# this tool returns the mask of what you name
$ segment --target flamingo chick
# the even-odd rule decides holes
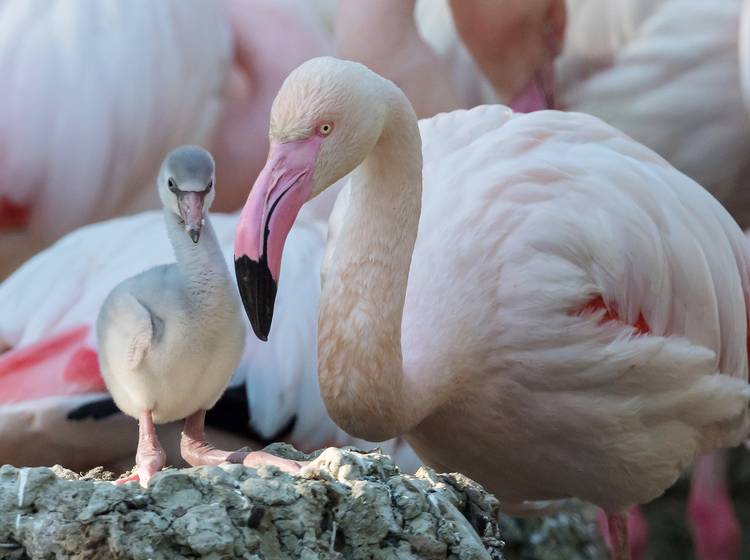
[[[118,284],[104,301],[97,319],[100,370],[106,385],[118,408],[139,421],[139,436],[135,474],[120,481],[139,480],[143,486],[165,464],[165,454],[156,435],[154,425],[186,418],[181,443],[181,455],[191,465],[215,465],[225,462],[240,462],[254,466],[264,461],[292,471],[298,470],[298,463],[279,460],[265,453],[221,452],[206,441],[204,431],[205,411],[214,405],[225,389],[241,358],[244,349],[245,333],[237,296],[214,230],[208,218],[208,211],[214,198],[214,160],[208,152],[199,147],[185,146],[172,151],[163,162],[158,177],[158,193],[163,205],[167,231],[176,256],[176,263],[154,267]]]
[[[740,443],[750,430],[747,339],[748,250],[742,231],[710,194],[647,148],[590,115],[552,111],[519,114],[499,105],[438,115],[419,124],[406,96],[392,83],[359,64],[328,58],[311,59],[290,74],[273,103],[270,128],[271,150],[240,217],[235,244],[235,268],[243,302],[256,335],[264,339],[269,333],[284,241],[302,204],[351,172],[331,216],[318,328],[318,372],[322,397],[333,420],[350,434],[376,442],[403,434],[423,461],[441,471],[461,471],[483,485],[509,507],[527,501],[579,497],[608,511],[615,557],[628,558],[626,510],[659,496],[699,454]]]

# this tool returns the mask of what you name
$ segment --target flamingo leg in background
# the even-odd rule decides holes
[[[628,527],[630,554],[633,560],[640,560],[644,555],[647,543],[648,530],[648,526],[645,518],[639,507],[632,507],[628,513]]]
[[[139,481],[144,488],[152,476],[164,467],[166,460],[166,455],[158,439],[152,417],[151,411],[144,411],[139,418],[139,435],[138,446],[136,456],[136,472],[127,477],[116,480],[116,484],[122,484],[133,481]]]
[[[628,523],[627,514],[614,514],[607,516],[609,531],[609,535],[612,547],[612,555],[614,560],[631,560],[628,536]]]
[[[700,458],[695,464],[688,503],[688,515],[691,522],[696,557],[700,560],[736,560],[740,558],[741,536],[741,529],[734,511],[729,491],[728,476],[728,451],[722,450]]]
[[[199,410],[187,418],[184,425],[181,442],[181,451],[183,459],[192,466],[207,465],[217,465],[225,463],[240,463],[250,467],[258,467],[262,465],[272,465],[284,471],[292,473],[298,472],[303,464],[302,462],[281,458],[271,454],[260,451],[254,452],[247,452],[237,451],[231,452],[219,450],[207,441],[205,435],[205,410]]]
[[[626,520],[627,530],[625,535],[628,543],[629,555],[622,558],[630,558],[633,560],[641,560],[645,551],[647,539],[647,523],[642,513],[638,507],[632,507],[624,516]],[[607,515],[604,511],[600,509],[597,516],[600,529],[607,545],[612,551],[615,558],[619,558],[616,554],[616,549],[613,544],[617,542],[614,538],[621,536],[616,531],[617,520],[613,526],[612,516]]]

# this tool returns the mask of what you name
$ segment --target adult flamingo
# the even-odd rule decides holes
[[[246,196],[247,178],[255,176],[262,166],[268,146],[264,136],[271,100],[287,73],[310,56],[332,52],[332,41],[305,0],[168,0],[156,3],[140,0],[125,5],[111,0],[54,3],[4,0],[0,2],[0,70],[4,77],[0,104],[0,278],[62,234],[87,223],[160,205],[152,188],[162,157],[179,144],[198,144],[212,148],[217,158],[220,183],[225,186],[217,203],[217,210],[237,210]],[[285,41],[286,33],[294,33],[295,42]]]
[[[404,435],[424,461],[441,470],[458,470],[481,482],[507,504],[578,496],[609,511],[616,558],[628,557],[624,511],[659,496],[699,454],[740,442],[750,431],[747,335],[748,264],[746,239],[725,210],[704,190],[648,149],[591,116],[554,112],[517,115],[501,105],[445,114],[418,124],[412,108],[399,88],[359,64],[320,57],[303,64],[287,78],[273,105],[270,128],[271,152],[242,212],[235,242],[235,266],[242,300],[258,338],[269,337],[285,237],[303,203],[352,171],[350,182],[337,201],[324,269],[318,336],[318,372],[322,394],[332,419],[350,434],[374,440]]]

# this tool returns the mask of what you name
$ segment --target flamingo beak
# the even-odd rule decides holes
[[[185,229],[194,243],[198,243],[202,227],[205,222],[205,218],[203,210],[204,200],[204,192],[186,191],[182,191],[179,196],[178,201],[178,205],[181,218],[185,225]]]
[[[313,173],[322,138],[316,135],[306,139],[284,143],[272,143],[266,164],[256,180],[241,214],[235,239],[235,269],[238,287],[244,307],[256,336],[261,340],[266,341],[270,332],[284,243],[303,204],[309,199],[313,184]]]
[[[509,104],[514,112],[525,113],[529,113],[537,111],[556,108],[555,91],[554,59],[545,63],[540,71],[514,99]]]

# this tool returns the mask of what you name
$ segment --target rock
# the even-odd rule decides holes
[[[80,476],[60,467],[19,469],[5,465],[0,470],[0,558],[144,559],[231,558],[347,558],[410,559],[414,558],[501,559],[497,520],[498,502],[478,485],[459,475],[440,475],[424,468],[414,476],[401,474],[390,458],[377,451],[368,453],[330,448],[306,457],[288,446],[275,445],[266,450],[285,456],[312,461],[300,476],[293,477],[273,467],[249,468],[238,466],[168,469],[154,476],[147,491],[134,484],[116,486],[105,480],[112,477],[99,468]]]
[[[19,469],[7,465],[0,468],[0,558],[25,559],[69,558],[76,560],[123,559],[283,559],[433,559],[502,560],[498,501],[471,480],[459,474],[438,474],[424,467],[414,475],[401,474],[390,458],[377,451],[330,448],[306,455],[285,444],[275,444],[265,449],[282,457],[311,461],[299,476],[293,477],[273,467],[247,468],[240,465],[165,470],[155,476],[146,491],[134,483],[121,486],[111,485],[112,474],[97,468],[81,476],[61,467]],[[500,518],[508,537],[507,559],[580,559],[607,558],[593,523],[586,515],[574,512],[535,521]]]
[[[503,552],[506,560],[602,560],[610,557],[605,548],[595,520],[595,511],[593,507],[580,504],[577,508],[561,512],[555,515],[539,518],[513,518],[501,513],[500,520],[500,529],[505,545]]]

